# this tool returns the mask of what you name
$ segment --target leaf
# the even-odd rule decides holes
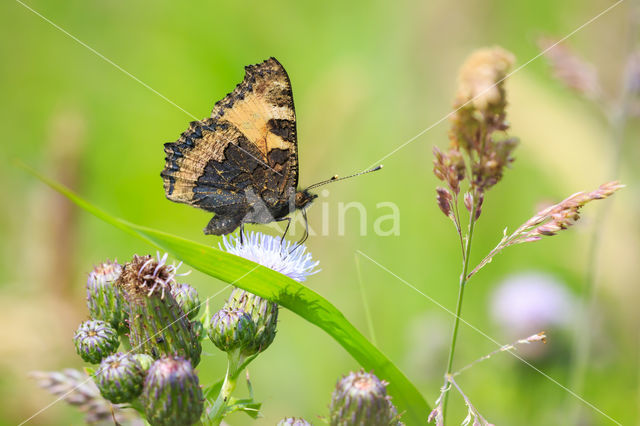
[[[407,424],[423,424],[428,414],[431,410],[423,397],[416,388],[398,368],[379,350],[366,339],[345,317],[338,309],[320,295],[292,279],[284,275],[245,259],[208,246],[157,230],[134,224],[113,216],[92,205],[63,185],[49,179],[23,163],[17,164],[88,212],[129,234],[137,237],[161,250],[169,253],[177,259],[206,274],[275,302],[320,328],[336,340],[365,370],[372,371],[380,378],[389,382],[388,391],[399,411],[405,413],[402,419]]]
[[[263,403],[256,402],[252,399],[240,399],[230,398],[229,406],[225,409],[225,417],[230,414],[237,411],[243,411],[249,416],[254,419],[258,418],[260,414],[260,409]]]

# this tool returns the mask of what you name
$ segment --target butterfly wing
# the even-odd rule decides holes
[[[243,222],[264,223],[288,214],[288,201],[297,186],[298,168],[295,112],[290,81],[282,65],[272,58],[260,64],[246,67],[245,79],[230,93],[215,105],[210,118],[200,121],[192,122],[177,142],[165,144],[166,162],[162,175],[167,198],[173,201],[188,204],[216,213],[205,232],[219,235],[231,232]]]

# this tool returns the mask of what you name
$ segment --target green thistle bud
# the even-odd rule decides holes
[[[221,350],[227,352],[239,349],[244,353],[250,351],[249,355],[256,352],[251,350],[256,332],[256,326],[250,315],[241,310],[235,309],[223,308],[212,316],[209,329],[209,337],[214,344]]]
[[[301,418],[288,417],[281,420],[277,423],[277,426],[311,426],[311,423],[307,422],[305,419]]]
[[[126,264],[117,284],[123,290],[127,300],[129,309],[130,341],[134,350],[151,355],[155,360],[165,355],[176,355],[188,358],[194,366],[199,363],[201,351],[201,344],[190,322],[171,293],[171,289],[175,282],[175,268],[164,263],[166,257],[159,260],[154,259],[150,256],[141,257],[136,255],[130,263]]]
[[[339,380],[333,393],[330,409],[330,426],[378,426],[399,425],[397,410],[391,402],[386,390],[387,383],[378,379],[374,374],[362,371],[355,373],[353,372]]]
[[[119,403],[130,402],[139,396],[142,392],[144,380],[144,374],[143,369],[138,360],[132,354],[116,353],[103,360],[94,379],[103,397],[114,403]]]
[[[240,310],[245,312],[250,315],[256,327],[252,344],[247,349],[246,353],[256,353],[264,351],[273,341],[276,333],[278,312],[278,304],[259,297],[242,289],[234,288],[224,307],[231,310]]]
[[[120,291],[114,284],[121,274],[122,268],[119,264],[115,262],[108,261],[95,267],[89,274],[87,281],[87,303],[91,318],[108,322],[118,330],[127,330],[125,301]]]
[[[154,362],[156,362],[154,358],[146,354],[133,354],[133,356],[140,364],[142,368],[144,373],[146,374],[149,369]]]
[[[149,370],[145,380],[143,393],[141,398],[145,411],[147,421],[154,426],[177,426],[190,425],[198,421],[203,411],[204,401],[203,394],[199,384],[198,378],[189,361],[180,357],[167,357],[156,360]]]
[[[189,319],[192,320],[197,316],[200,308],[200,302],[198,294],[195,288],[187,284],[184,283],[180,284],[175,284],[171,289],[171,293]]]
[[[113,353],[118,349],[119,343],[118,332],[105,321],[89,320],[80,324],[73,338],[77,353],[81,356],[84,361],[94,364],[100,363],[102,359]]]

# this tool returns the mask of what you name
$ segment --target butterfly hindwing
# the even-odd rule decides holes
[[[272,57],[263,63],[247,67],[244,80],[229,94],[215,105],[210,118],[192,123],[176,142],[165,144],[166,162],[162,175],[167,198],[173,201],[189,204],[216,213],[204,232],[220,235],[230,233],[242,223],[263,223],[278,219],[289,213],[289,201],[297,186],[298,168],[295,112],[290,82],[285,69]]]

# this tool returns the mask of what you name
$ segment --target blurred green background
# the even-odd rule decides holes
[[[298,120],[301,186],[366,168],[450,112],[459,66],[474,49],[498,44],[514,53],[520,66],[536,56],[539,36],[563,37],[614,3],[607,1],[494,1],[302,2],[150,2],[30,0],[26,3],[6,1],[0,5],[0,75],[2,147],[0,178],[3,201],[0,218],[0,424],[17,424],[55,400],[26,376],[31,371],[83,366],[70,340],[78,324],[87,317],[84,281],[92,266],[108,258],[126,261],[135,253],[145,254],[153,249],[78,209],[11,163],[16,157],[70,186],[96,205],[125,219],[217,246],[219,239],[201,234],[210,214],[166,201],[159,174],[164,164],[163,143],[176,140],[192,118],[208,116],[213,104],[242,80],[244,66],[275,56],[286,68],[292,80]],[[328,211],[329,234],[312,236],[306,243],[323,270],[305,283],[335,304],[358,327],[370,337],[355,258],[358,249],[449,309],[454,309],[461,256],[455,231],[435,204],[431,147],[446,147],[448,124],[445,120],[387,159],[382,172],[331,186],[309,211],[310,224],[319,234]],[[553,79],[545,58],[536,59],[509,79],[507,84],[511,133],[522,139],[513,168],[487,196],[471,253],[476,262],[498,242],[505,225],[514,230],[541,206],[612,179],[612,131],[600,110]],[[639,272],[638,124],[630,119],[618,175],[628,186],[610,200],[598,255],[595,312],[592,319],[593,348],[585,388],[577,393],[621,424],[639,424],[638,281]],[[250,366],[256,397],[264,403],[263,417],[255,422],[240,413],[227,418],[229,425],[274,424],[284,416],[303,416],[312,421],[326,412],[337,377],[359,367],[342,348],[317,328],[283,310],[275,343]],[[365,258],[360,258],[362,288],[370,306],[376,345],[398,365],[433,404],[443,380],[452,316]],[[514,339],[508,321],[493,321],[492,294],[507,276],[534,271],[554,276],[577,302],[583,288],[589,242],[602,201],[585,207],[582,221],[572,230],[554,238],[509,249],[473,279],[466,290],[463,318],[502,344]],[[569,424],[575,406],[582,406],[582,424],[615,424],[547,378],[505,353],[461,375],[459,383],[483,415],[495,424]],[[625,64],[638,34],[630,34],[631,0],[620,4],[570,38],[567,43],[597,67],[605,91],[617,99]],[[524,355],[536,367],[562,385],[570,385],[572,322],[548,327],[548,345]],[[497,348],[494,343],[462,324],[456,363],[459,367]],[[59,402],[32,419],[29,424],[82,424],[82,414]],[[224,356],[209,343],[199,370],[202,383],[219,381],[226,366]],[[390,212],[377,203],[393,202],[400,210],[400,234],[379,237],[372,231],[375,219]],[[360,235],[357,210],[347,212],[345,236],[338,235],[338,204],[356,201],[366,206],[366,235]],[[194,272],[188,279],[205,298],[221,289],[225,284]],[[453,393],[449,420],[456,425],[466,414],[461,398]],[[214,308],[223,304],[224,295],[211,300]],[[45,21],[43,16],[78,40]]]

